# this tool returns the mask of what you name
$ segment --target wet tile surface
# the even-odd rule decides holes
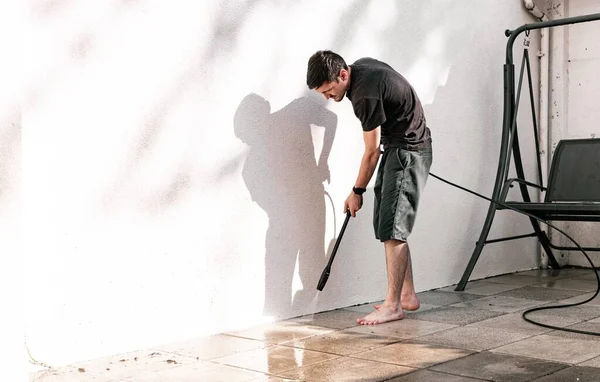
[[[586,366],[600,368],[600,357],[597,357],[590,360],[580,363],[579,362],[579,366]]]
[[[543,287],[559,289],[563,289],[579,291],[588,292],[593,292],[597,289],[597,285],[596,280],[584,280],[576,278],[563,278],[540,284],[537,286]]]
[[[403,320],[372,326],[357,325],[356,319],[373,310],[373,303],[305,316],[174,344],[158,346],[151,349],[31,373],[31,381],[145,381],[314,381],[451,381],[458,382],[481,381],[578,381],[600,381],[600,336],[573,333],[541,327],[527,322],[521,316],[524,311],[533,307],[559,305],[581,302],[593,295],[595,276],[589,269],[564,269],[527,271],[469,282],[464,292],[453,292],[454,286],[418,293],[422,308],[415,312],[407,312]],[[582,306],[537,311],[529,314],[529,318],[548,325],[600,332],[600,296],[592,301]]]
[[[557,289],[535,286],[528,286],[521,288],[515,289],[499,293],[498,296],[502,296],[543,301],[556,301],[570,298],[584,294],[586,292],[561,289]]]
[[[335,382],[342,381],[381,381],[386,380],[414,371],[416,369],[397,365],[351,358],[342,358],[324,362],[314,365],[303,367],[283,373],[281,376],[287,378],[296,380],[311,381]]]
[[[171,344],[161,346],[154,348],[158,352],[168,352],[196,358],[202,360],[208,360],[240,352],[264,347],[269,345],[261,341],[254,340],[230,336],[220,334],[217,335],[184,342]]]
[[[511,284],[507,284],[495,283],[483,281],[475,281],[467,284],[464,290],[465,291],[457,292],[454,291],[456,285],[444,288],[438,289],[437,291],[451,292],[460,293],[482,295],[492,295],[506,291],[519,288],[520,286]]]
[[[267,324],[244,330],[225,333],[226,335],[267,342],[273,344],[278,344],[297,339],[302,339],[318,335],[330,333],[335,329],[333,329],[309,325],[304,325],[293,322],[284,322],[286,321]]]
[[[338,331],[333,333],[309,338],[302,340],[297,340],[282,344],[298,348],[339,355],[348,355],[363,352],[401,341],[399,338],[391,337],[385,337],[349,331]]]
[[[587,301],[584,305],[593,306],[600,306],[600,294],[594,297],[592,300],[588,301],[587,300],[591,299],[595,294],[595,292],[593,293],[586,293],[579,296],[577,296],[559,301],[559,303],[564,304],[569,304],[580,303],[586,301]]]
[[[530,335],[523,333],[503,331],[504,330],[490,330],[486,328],[478,328],[470,326],[463,326],[448,330],[417,338],[421,342],[427,342],[432,343],[470,350],[479,351],[491,349],[529,337]]]
[[[102,380],[100,377],[110,380],[118,380],[127,378],[141,374],[170,370],[177,368],[183,365],[199,364],[200,362],[195,358],[182,355],[155,350],[148,350],[123,354],[112,357],[107,357],[102,359],[74,364],[73,368],[77,370],[77,374],[81,380]]]
[[[149,372],[144,372],[126,379],[118,381],[129,382],[162,382],[167,381],[190,382],[202,381],[221,382],[244,382],[264,377],[264,374],[255,372],[248,370],[216,364],[208,362],[201,362],[196,364],[186,365],[171,369],[153,373]]]
[[[557,362],[576,364],[600,356],[600,342],[567,338],[562,338],[544,334],[496,348],[492,352],[549,360]]]
[[[537,359],[515,356],[484,352],[472,355],[440,365],[432,367],[431,370],[443,372],[449,372],[463,376],[468,377],[480,378],[485,380],[502,381],[530,381],[554,372],[567,368],[568,365],[553,362],[543,361],[541,362]]]
[[[411,318],[414,319],[444,323],[454,325],[464,325],[480,321],[502,315],[502,313],[489,310],[485,310],[468,307],[443,307],[441,308],[433,309],[428,311],[412,315]]]
[[[536,382],[564,382],[568,381],[587,382],[594,382],[600,380],[600,370],[593,368],[576,366],[574,367],[570,367],[559,371],[555,373],[536,380]]]
[[[448,324],[419,320],[415,320],[408,318],[402,320],[376,325],[363,325],[345,330],[350,331],[361,333],[389,337],[397,337],[403,339],[410,339],[452,328],[458,326]]]
[[[590,268],[591,269],[587,269],[581,270],[581,271],[576,277],[580,279],[589,280],[593,280],[597,281],[598,280],[596,275],[592,269]],[[600,275],[600,270],[599,270],[595,272],[599,274],[597,275]]]
[[[526,271],[516,272],[511,275],[518,276],[533,276],[540,280],[558,279],[560,278],[580,276],[589,272],[591,273],[591,270],[568,268],[562,269],[549,269],[545,270],[539,269]]]
[[[285,322],[292,322],[305,325],[317,326],[335,329],[343,329],[359,325],[356,320],[362,316],[359,312],[350,311],[342,309],[328,312],[325,312],[312,315],[308,315],[291,319]]]
[[[508,274],[489,278],[485,279],[486,282],[495,283],[507,284],[515,286],[522,286],[520,287],[536,285],[548,280],[543,277],[539,275],[528,275]]]
[[[419,293],[417,295],[421,303],[425,304],[441,306],[454,304],[475,299],[483,297],[481,295],[465,293],[463,292],[454,292],[434,290],[435,291],[430,291]]]
[[[571,324],[584,321],[592,320],[600,317],[600,307],[591,305],[565,306],[561,304],[554,303],[543,305],[546,306],[564,306],[559,308],[546,309],[532,312],[527,314],[527,317],[546,322],[547,319],[561,319],[565,322],[571,322]]]
[[[487,297],[451,305],[453,307],[468,307],[506,313],[511,313],[530,308],[542,305],[543,303],[539,301],[503,296],[487,296]]]
[[[551,336],[556,336],[564,338],[580,339],[584,340],[595,341],[600,341],[600,335],[595,335],[580,333],[571,332],[559,330],[556,330],[546,333]],[[564,327],[567,329],[590,332],[600,333],[600,322],[591,322],[587,321]]]
[[[523,319],[521,313],[513,313],[499,316],[467,325],[467,327],[472,327],[487,328],[492,330],[497,329],[512,332],[516,332],[534,335],[545,333],[549,332],[553,330],[529,323]],[[556,324],[556,320],[552,321]]]
[[[264,373],[275,374],[300,367],[309,365],[336,358],[336,355],[317,352],[300,348],[288,347],[276,345],[240,353],[212,360],[212,362],[235,367]]]
[[[469,378],[456,375],[439,372],[428,370],[420,370],[415,372],[388,380],[388,382],[471,382],[484,381],[481,379]]]
[[[413,342],[404,342],[390,345],[366,352],[353,355],[352,357],[388,363],[417,368],[427,368],[431,366],[466,356],[473,353],[470,351],[433,344]]]

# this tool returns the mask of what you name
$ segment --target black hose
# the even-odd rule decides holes
[[[539,307],[530,309],[523,312],[522,316],[524,320],[533,324],[543,327],[558,330],[576,333],[600,336],[600,333],[554,326],[534,321],[526,316],[528,314],[537,311],[564,308],[582,305],[594,299],[600,292],[600,277],[593,262],[583,248],[568,234],[554,225],[533,215],[509,206],[501,202],[493,200],[487,197],[461,186],[444,179],[430,172],[431,176],[443,182],[488,201],[505,208],[527,216],[536,220],[556,230],[562,234],[575,244],[578,249],[582,252],[590,264],[597,280],[597,286],[595,294],[587,300],[581,302],[569,304]]]

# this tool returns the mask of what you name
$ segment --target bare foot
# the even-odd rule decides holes
[[[401,303],[402,309],[409,311],[415,311],[419,309],[420,307],[420,302],[416,296],[415,294],[414,296],[403,298],[401,299]]]
[[[366,316],[357,320],[358,323],[362,325],[374,325],[392,321],[399,320],[404,318],[404,314],[402,309],[393,310],[385,306],[381,305],[378,309]]]
[[[415,311],[419,309],[420,307],[420,302],[415,295],[413,298],[403,298],[401,301],[401,306],[403,310],[410,311]],[[377,304],[373,307],[377,310],[379,310],[382,305],[381,304]]]

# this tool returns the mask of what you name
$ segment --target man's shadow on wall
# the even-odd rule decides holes
[[[257,94],[249,94],[241,101],[234,118],[234,134],[250,147],[242,172],[243,179],[252,199],[268,214],[269,224],[266,234],[264,315],[277,317],[286,314],[301,314],[315,297],[320,271],[326,263],[326,254],[324,250],[324,237],[326,226],[326,210],[324,182],[331,180],[327,163],[337,127],[337,116],[315,101],[307,97],[298,98],[280,110],[272,113],[270,103]],[[324,127],[323,145],[319,158],[315,158],[311,124]],[[293,281],[296,265],[303,288],[293,293]]]

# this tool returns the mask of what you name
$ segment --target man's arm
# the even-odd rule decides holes
[[[358,188],[366,188],[373,175],[379,159],[380,153],[379,147],[380,143],[380,126],[370,131],[363,132],[363,138],[365,146],[365,150],[362,158],[358,176],[354,186]],[[363,197],[351,191],[351,192],[345,202],[344,208],[344,212],[350,211],[352,216],[355,217],[357,212],[362,206]]]

